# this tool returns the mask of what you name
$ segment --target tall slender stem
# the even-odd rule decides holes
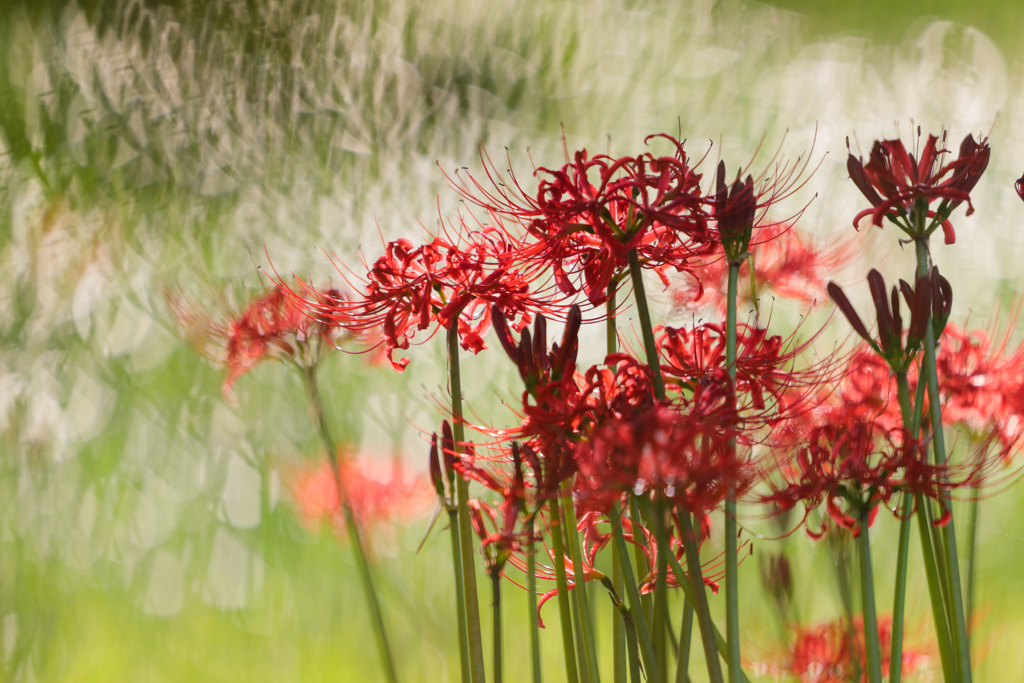
[[[711,683],[723,683],[722,671],[715,644],[714,625],[711,619],[702,573],[696,536],[693,529],[688,512],[684,511],[679,515],[681,526],[681,534],[683,541],[697,616]],[[684,578],[677,577],[681,583]]]
[[[738,562],[738,533],[736,517],[736,499],[734,486],[730,485],[725,502],[724,518],[725,570],[726,607],[726,638],[729,646],[728,653],[729,683],[739,683],[739,675],[741,668],[739,631]],[[735,392],[735,383],[737,371],[737,291],[740,262],[729,263],[728,278],[727,317],[727,370]],[[735,438],[730,438],[728,445],[732,459],[737,457],[736,443]]]
[[[665,389],[653,333],[652,325],[642,277],[642,270],[636,250],[634,249],[629,252],[630,273],[634,291],[634,295],[643,339],[647,362],[652,372],[655,398],[662,401],[665,397]]]
[[[902,670],[902,657],[906,586],[911,514],[913,503],[913,495],[907,491],[902,497],[902,507],[903,515],[901,519],[898,545],[891,636],[889,672],[889,683],[900,683]],[[899,403],[904,426],[910,439],[917,439],[919,426],[910,403],[909,389],[906,372],[896,373]]]
[[[492,621],[493,635],[492,641],[493,653],[493,683],[503,683],[503,657],[502,648],[503,644],[502,631],[501,598],[501,570],[496,570],[491,573],[493,617]]]
[[[947,611],[937,570],[938,563],[933,549],[928,510],[928,500],[919,492],[916,496],[918,525],[925,568],[942,669],[944,683],[956,683],[959,679],[952,646]]]
[[[556,574],[557,597],[559,608],[567,683],[578,683],[579,679],[576,657],[568,585],[565,566],[559,506],[557,497],[552,497],[548,504],[550,519],[550,533],[552,541],[553,561]]]
[[[870,505],[864,504],[860,511],[860,520],[858,536],[860,572],[862,592],[862,612],[867,674],[871,683],[882,683],[880,648],[874,590],[869,534]]]
[[[467,626],[467,635],[472,683],[484,683],[485,675],[476,571],[473,551],[473,533],[468,509],[469,489],[468,481],[460,476],[456,476],[456,488],[462,568]],[[457,325],[454,320],[447,334],[454,439],[456,452],[461,452],[465,439],[462,406],[461,373],[459,358],[459,342]]]
[[[972,679],[969,645],[967,634],[956,540],[954,517],[950,498],[947,494],[940,497],[941,502],[950,512],[949,520],[943,529],[946,571],[950,592],[949,598],[951,606],[951,631],[962,683],[971,683]],[[932,438],[936,465],[942,465],[948,459],[944,441],[941,411],[941,399],[938,381],[936,358],[936,341],[933,327],[930,323],[926,328],[924,345],[925,355],[924,369],[926,374],[930,413],[933,430]],[[915,240],[918,276],[927,276],[929,269],[929,258],[927,237],[920,237]]]
[[[889,683],[900,683],[902,668],[903,636],[907,571],[910,530],[911,510],[913,498],[911,493],[904,493],[902,497],[902,505],[903,515],[901,519],[897,552],[896,581],[894,591],[894,600],[889,671]]]
[[[613,656],[613,683],[626,683],[627,677],[626,628],[624,615],[617,610],[613,610],[612,652]],[[617,285],[613,279],[608,286],[606,308],[606,353],[610,355],[617,352],[617,336],[615,316],[617,305]],[[613,542],[612,547],[612,580],[614,589],[619,595],[623,595],[624,587],[618,547]]]
[[[593,683],[599,683],[600,680],[597,659],[596,642],[588,594],[586,588],[585,573],[570,482],[567,480],[562,483],[562,503],[566,524],[566,532],[569,544],[574,571],[575,591],[579,610],[585,657],[589,680]]]
[[[640,670],[640,665],[638,649],[638,638],[634,624],[632,614],[627,616],[623,615],[625,635],[625,641],[628,651],[628,660],[631,683],[643,683]]]
[[[684,571],[674,553],[667,553],[669,567],[675,575],[678,585],[682,588],[687,600],[696,606],[699,599],[696,584],[691,581],[689,574]],[[727,657],[727,643],[713,623],[711,623],[711,634],[714,647],[722,658]],[[692,523],[687,519],[684,523],[683,517],[689,513],[679,509],[680,527],[692,529]],[[745,673],[741,672],[741,683],[750,683]],[[703,588],[703,578],[699,586]]]
[[[528,538],[527,557],[528,602],[529,614],[532,673],[532,683],[541,683],[542,678],[541,667],[537,599],[536,578],[536,562],[534,537],[535,515],[531,515],[527,522],[527,534]]]
[[[638,539],[634,533],[633,544],[634,556],[636,568],[636,575],[638,579],[647,576],[651,569],[645,551],[647,538],[642,536]],[[638,617],[644,619],[650,632],[653,627],[653,599],[649,592],[641,595],[641,612]],[[629,495],[630,519],[639,522],[640,516],[636,496]]]
[[[449,526],[451,541],[452,557],[455,580],[457,616],[457,624],[459,643],[461,678],[462,683],[471,683],[471,673],[468,644],[468,633],[466,619],[465,599],[462,576],[463,567],[462,562],[462,553],[458,514],[457,509],[451,509],[449,513]]]
[[[379,600],[375,588],[361,533],[351,508],[338,458],[338,454],[328,426],[318,385],[315,364],[304,368],[303,378],[323,443],[328,453],[338,489],[340,504],[348,536],[351,542],[375,632],[379,654],[387,681],[395,683],[397,676],[392,652],[385,626]]]
[[[675,683],[688,683],[689,680],[688,671],[692,639],[692,631],[694,616],[694,612],[692,601],[684,597],[684,605],[681,624],[679,649],[677,659],[677,666],[675,678]]]
[[[968,570],[966,604],[966,620],[969,625],[973,621],[976,585],[978,574],[977,570],[978,548],[978,523],[980,508],[979,490],[975,486],[972,490],[973,496],[969,503],[968,556]],[[968,632],[968,639],[972,638],[973,632]]]
[[[663,533],[657,540],[656,573],[655,591],[653,644],[660,677],[654,680],[658,683],[664,683],[667,677],[668,663],[666,636],[668,617],[667,590],[667,535]],[[656,504],[654,514],[659,517],[658,523],[664,529],[664,510],[660,504]]]
[[[643,662],[647,672],[648,680],[657,680],[657,665],[649,632],[646,621],[643,617],[640,598],[632,567],[629,561],[621,522],[622,518],[621,505],[617,500],[613,505],[612,516],[612,529],[615,542],[619,549],[619,554],[630,612],[633,617],[633,625],[636,631]]]

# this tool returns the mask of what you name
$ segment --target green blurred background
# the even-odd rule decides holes
[[[967,133],[991,135],[992,165],[975,194],[976,215],[957,220],[958,244],[935,252],[957,295],[954,320],[982,325],[1022,287],[1021,207],[1011,185],[1024,166],[1022,104],[1024,5],[1000,2],[664,2],[284,1],[48,1],[0,4],[0,647],[3,681],[377,680],[377,661],[351,554],[329,529],[312,530],[298,521],[289,485],[293,472],[321,458],[299,380],[282,365],[266,364],[239,381],[233,403],[221,395],[222,374],[180,339],[164,295],[175,290],[215,316],[228,313],[268,285],[260,265],[325,281],[336,277],[324,249],[355,265],[359,248],[372,260],[384,239],[416,235],[462,208],[440,170],[480,169],[478,146],[483,141],[502,170],[508,161],[527,180],[533,165],[560,165],[562,130],[569,147],[634,154],[649,133],[680,133],[700,149],[706,139],[733,165],[749,159],[761,137],[791,158],[809,151],[824,160],[800,202],[816,197],[799,226],[823,244],[845,234],[863,202],[845,176],[845,137],[865,151],[874,138],[948,126],[955,142]],[[401,459],[416,472],[425,468],[427,432],[440,420],[430,398],[445,395],[444,358],[439,338],[412,349],[413,364],[402,376],[341,353],[325,363],[326,399],[334,430],[360,458]],[[406,681],[457,680],[452,579],[446,535],[435,532],[418,554],[425,516],[374,527],[381,591]],[[979,525],[978,681],[1003,680],[1024,668],[1023,497],[1014,489],[983,503]],[[841,613],[825,549],[798,534],[785,541],[754,542],[754,557],[742,566],[745,652],[753,665],[779,650],[782,634],[758,580],[759,555],[785,547],[795,566],[797,615],[809,624]],[[514,374],[493,354],[467,360],[467,401],[481,420],[505,420]],[[833,277],[844,284],[860,282],[870,264],[898,277],[910,264],[891,231],[869,235],[862,256]],[[526,676],[525,596],[507,584],[508,680]],[[916,544],[907,619],[925,644],[930,621]],[[887,548],[895,542],[896,523],[881,515],[876,532],[879,596],[891,595]],[[558,624],[551,610],[542,642],[549,680],[560,680]],[[780,304],[775,324],[794,323],[800,312]],[[655,286],[655,310],[669,314],[668,298]],[[771,530],[750,510],[750,534]],[[595,333],[588,361],[600,359]]]

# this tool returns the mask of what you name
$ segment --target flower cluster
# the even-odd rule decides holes
[[[848,680],[855,670],[880,683],[891,631],[875,614],[868,528],[882,506],[895,510],[905,537],[911,517],[920,519],[929,577],[940,576],[950,585],[931,585],[944,672],[971,665],[964,648],[966,622],[959,601],[952,493],[990,483],[1024,430],[1024,353],[949,324],[954,288],[930,261],[929,236],[941,227],[948,245],[955,239],[949,216],[963,203],[972,214],[971,193],[989,163],[988,140],[966,136],[955,160],[946,160],[945,135],[920,140],[911,154],[900,140],[877,141],[866,163],[850,154],[847,166],[853,182],[872,206],[853,219],[896,223],[914,242],[919,262],[913,277],[889,288],[877,269],[867,275],[875,319],[866,323],[843,288],[827,278],[860,249],[857,236],[822,249],[801,236],[784,204],[803,187],[810,158],[786,164],[775,157],[762,173],[740,169],[732,181],[722,161],[708,179],[680,140],[663,134],[647,138],[645,152],[618,157],[578,150],[559,168],[538,168],[530,188],[514,176],[507,185],[486,165],[490,186],[463,174],[448,179],[472,208],[487,213],[487,221],[459,215],[420,242],[397,238],[357,269],[338,261],[337,270],[354,294],[282,282],[221,330],[228,386],[264,356],[300,358],[313,339],[332,347],[347,334],[381,345],[394,370],[403,371],[411,359],[394,355],[446,329],[452,403],[440,433],[430,440],[430,482],[450,520],[458,589],[463,675],[482,668],[474,559],[480,555],[493,583],[496,681],[500,679],[500,580],[510,566],[524,572],[533,606],[558,598],[568,680],[577,680],[577,666],[598,667],[587,591],[569,591],[592,579],[606,585],[626,629],[631,671],[662,681],[665,672],[666,590],[680,588],[697,614],[710,680],[722,681],[719,648],[732,673],[741,666],[737,580],[743,504],[782,514],[803,507],[805,522],[822,510],[828,527],[861,545],[862,621],[797,631],[784,671],[807,680]],[[459,347],[479,355],[491,328],[523,385],[513,392],[511,425],[472,425],[463,412]],[[829,297],[861,342],[848,352],[819,353],[819,331],[781,334],[762,318],[756,300],[767,289],[810,306]],[[384,497],[344,460],[295,487],[306,516],[372,516],[361,496]],[[645,292],[644,272],[653,271],[681,308],[701,306],[708,318],[685,325],[654,325]],[[712,622],[706,590],[723,580],[726,588],[727,643]],[[699,554],[718,512],[724,516],[724,554],[708,563]],[[945,425],[964,425],[972,432],[970,455],[954,457],[945,444]],[[585,324],[604,324],[606,345],[598,363],[581,343]],[[623,576],[619,586],[598,569],[597,555],[612,545]],[[620,327],[629,284],[640,330],[633,339]],[[419,494],[392,479],[391,492],[410,501]],[[344,502],[323,478],[346,482]],[[315,407],[321,410],[311,372],[307,377]],[[825,533],[815,521],[806,530],[817,539]],[[640,599],[653,594],[654,619]],[[556,581],[552,590],[537,590],[536,581]],[[906,569],[906,542],[897,561]],[[323,412],[318,419],[330,448]]]

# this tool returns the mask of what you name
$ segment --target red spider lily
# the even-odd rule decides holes
[[[674,148],[671,156],[656,156],[651,153],[613,158],[606,155],[590,156],[585,149],[575,153],[573,160],[557,170],[541,168],[534,174],[540,178],[536,192],[524,190],[513,175],[512,188],[496,179],[492,164],[484,163],[491,189],[469,177],[469,182],[449,181],[466,199],[493,214],[509,216],[523,225],[532,240],[520,258],[552,269],[556,284],[566,296],[583,289],[593,306],[605,302],[609,284],[620,279],[628,264],[628,254],[635,249],[644,266],[656,270],[667,286],[667,269],[694,274],[689,261],[713,248],[699,189],[700,176],[692,167],[680,141],[664,134],[647,137],[665,140]]]
[[[189,340],[204,356],[226,367],[228,371],[223,388],[225,395],[229,395],[236,380],[267,358],[287,359],[305,366],[315,363],[319,355],[350,339],[358,340],[364,345],[372,345],[372,329],[353,334],[315,321],[306,314],[302,304],[280,287],[276,287],[251,300],[241,313],[225,322],[216,322],[178,296],[168,293],[168,301],[180,327]],[[339,306],[349,302],[339,290],[315,290],[318,301],[330,301]]]
[[[808,511],[824,503],[831,520],[840,527],[859,533],[859,512],[866,506],[870,507],[872,521],[879,503],[889,505],[896,494],[902,492],[917,494],[939,501],[945,512],[935,525],[944,525],[949,519],[949,510],[942,501],[955,489],[976,488],[989,480],[993,469],[1001,465],[1002,455],[990,449],[991,439],[984,443],[971,458],[955,463],[932,464],[927,458],[926,445],[908,436],[902,427],[892,428],[880,422],[865,419],[839,405],[835,410],[817,414],[818,424],[794,435],[797,440],[789,443],[776,442],[773,447],[777,456],[775,477],[765,475],[773,492],[761,496],[761,500],[775,505],[780,510],[788,510],[802,502]],[[822,533],[807,529],[810,535],[818,539]],[[912,514],[912,509],[901,514]]]
[[[504,231],[492,226],[470,231],[460,224],[454,237],[447,232],[432,238],[430,242],[417,245],[406,239],[396,240],[385,245],[385,253],[369,266],[362,297],[357,301],[339,303],[318,297],[304,304],[310,316],[326,325],[336,325],[357,330],[382,329],[387,357],[396,370],[403,371],[409,358],[393,359],[394,349],[407,349],[416,332],[428,330],[435,323],[447,329],[457,324],[461,347],[476,353],[487,347],[482,338],[491,325],[490,312],[492,306],[502,311],[517,329],[529,323],[534,313],[552,308],[542,292],[530,290],[539,273],[536,268],[521,266],[518,255],[522,247]],[[309,286],[299,281],[308,292]]]
[[[353,514],[361,527],[392,523],[396,521],[413,519],[429,510],[432,503],[432,489],[421,476],[408,472],[399,460],[340,457],[338,461]],[[295,467],[289,476],[288,486],[295,500],[301,520],[312,527],[326,520],[337,534],[344,535],[345,531],[336,476],[330,462]]]
[[[861,672],[861,681],[868,681],[861,617],[856,616],[851,624],[844,618],[810,627],[798,626],[794,627],[789,644],[779,648],[782,652],[769,654],[778,660],[756,662],[752,668],[756,674],[781,678],[791,677],[805,683],[849,683],[857,671]],[[903,645],[901,670],[905,676],[920,674],[930,677],[929,668],[935,649],[925,645]],[[891,652],[892,616],[882,616],[877,620],[882,671],[888,671]]]
[[[706,378],[699,383],[692,397],[682,407],[660,402],[631,416],[614,416],[598,423],[589,439],[582,443],[576,456],[580,472],[576,485],[582,499],[592,498],[594,507],[605,507],[624,492],[656,492],[700,518],[706,515],[724,499],[731,486],[741,493],[751,484],[753,471],[745,461],[737,458],[728,444],[730,437],[734,437],[737,418],[727,374],[723,372],[714,378]]]
[[[854,236],[827,248],[819,247],[808,240],[789,224],[773,224],[760,229],[748,248],[750,257],[742,262],[739,275],[740,287],[738,293],[740,300],[755,304],[769,290],[783,297],[795,299],[807,304],[814,304],[825,298],[825,276],[848,262],[852,257],[861,238]],[[692,286],[688,280],[673,289],[673,304],[688,311],[711,306],[724,317],[726,306],[728,264],[723,251],[720,246],[703,264],[696,267],[701,287]]]
[[[948,424],[962,425],[972,432],[972,440],[984,441],[987,433],[995,433],[1004,448],[1004,455],[1016,446],[1024,431],[1024,343],[1011,352],[1007,352],[1010,331],[1015,327],[1011,323],[1000,342],[993,344],[987,333],[981,330],[966,331],[951,325],[946,330],[937,354],[938,370],[942,379],[940,388],[943,398],[943,420]],[[1017,320],[1014,314],[1010,322]]]
[[[811,341],[795,344],[792,337],[785,339],[778,335],[769,335],[766,329],[741,323],[737,328],[736,389],[739,410],[744,411],[750,428],[756,421],[750,411],[766,411],[766,394],[774,400],[774,420],[778,420],[797,403],[798,387],[812,387],[824,381],[832,361],[825,361],[800,370],[795,369],[796,361],[810,345]],[[664,327],[656,340],[661,360],[662,374],[681,390],[689,393],[701,379],[726,369],[726,332],[723,325],[706,323],[689,328]]]
[[[886,217],[915,237],[914,227],[906,223],[920,200],[922,208],[939,199],[943,200],[936,210],[927,210],[927,217],[934,219],[924,234],[930,234],[941,224],[947,245],[955,242],[955,231],[947,219],[952,211],[963,202],[968,204],[967,216],[974,212],[969,195],[988,166],[991,151],[986,138],[977,143],[971,135],[966,136],[960,146],[958,158],[944,166],[946,135],[944,131],[940,149],[937,145],[939,138],[930,135],[916,156],[908,153],[900,139],[876,141],[872,147],[868,163],[849,154],[847,164],[851,179],[874,207],[858,214],[853,221],[856,228],[863,217],[871,214],[873,225],[880,226]],[[918,126],[918,138],[919,144],[921,132]]]
[[[693,272],[688,261],[710,249],[710,234],[702,211],[699,184],[701,176],[694,171],[680,141],[666,135],[648,137],[666,140],[674,148],[672,156],[657,157],[649,153],[615,159],[605,155],[589,156],[585,150],[577,152],[572,162],[558,170],[538,169],[541,178],[535,200],[536,214],[530,220],[529,231],[537,242],[538,258],[551,264],[562,289],[567,295],[577,291],[566,272],[578,273],[590,302],[597,305],[605,300],[608,284],[626,269],[630,252],[635,249],[642,263],[664,275],[664,268],[672,267],[679,272]]]

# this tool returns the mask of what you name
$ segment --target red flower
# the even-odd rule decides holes
[[[778,661],[758,662],[753,666],[755,673],[777,677],[791,677],[805,683],[850,683],[855,671],[861,671],[861,681],[868,681],[862,623],[860,616],[853,618],[853,623],[840,619],[810,627],[794,626],[789,645],[779,648],[785,651],[771,655]],[[927,671],[934,651],[931,647],[919,645],[908,645],[904,642],[901,670],[905,676]],[[891,653],[892,616],[881,616],[878,621],[881,669],[888,672]]]
[[[900,139],[877,141],[873,145],[868,163],[849,154],[847,164],[851,179],[874,207],[858,214],[853,221],[856,228],[862,217],[870,214],[874,225],[881,226],[883,219],[887,217],[912,236],[916,236],[914,227],[907,222],[919,199],[927,206],[939,198],[943,201],[935,211],[928,209],[927,216],[933,220],[925,232],[928,236],[941,224],[947,245],[955,242],[955,233],[948,219],[952,211],[964,201],[968,204],[967,216],[974,212],[969,195],[988,166],[991,151],[986,138],[977,143],[970,134],[962,141],[957,159],[943,166],[945,136],[943,132],[942,149],[937,148],[938,137],[930,135],[917,156],[909,154]]]
[[[753,472],[746,461],[738,458],[728,446],[730,437],[735,437],[736,414],[728,376],[723,373],[700,381],[691,397],[681,407],[659,402],[633,415],[612,416],[597,423],[591,436],[580,446],[577,457],[580,474],[576,482],[581,498],[592,497],[596,508],[602,505],[595,501],[607,501],[603,507],[624,492],[655,491],[691,513],[703,517],[718,506],[731,487],[741,494],[751,484]]]
[[[404,238],[386,244],[384,254],[369,267],[362,298],[356,301],[339,303],[321,298],[305,304],[311,316],[327,325],[337,325],[353,329],[382,329],[387,356],[396,370],[403,371],[409,358],[393,359],[394,350],[408,348],[417,331],[425,331],[435,323],[447,329],[457,324],[461,346],[477,354],[486,347],[482,338],[491,325],[490,310],[494,306],[519,328],[527,324],[535,312],[551,309],[542,292],[530,292],[530,286],[540,273],[536,269],[520,266],[517,255],[522,248],[503,231],[491,226],[468,232],[460,223],[455,239],[443,233],[424,244],[417,245]]]
[[[738,293],[740,301],[756,304],[768,290],[783,297],[796,299],[807,304],[813,304],[825,299],[825,278],[851,259],[859,238],[855,237],[840,242],[829,248],[822,248],[810,242],[789,224],[774,224],[760,229],[749,246],[750,258],[744,261],[740,268]],[[694,267],[701,280],[695,285],[688,280],[673,289],[673,303],[686,311],[712,306],[723,317],[726,307],[728,265],[720,246],[703,265]]]
[[[235,381],[266,358],[286,359],[304,365],[311,365],[322,354],[348,339],[358,339],[363,345],[372,345],[370,330],[355,334],[315,321],[305,312],[303,302],[279,286],[253,299],[241,313],[224,322],[217,322],[184,301],[182,297],[168,293],[168,302],[184,334],[201,353],[215,362],[226,366],[228,373],[223,387],[225,394],[229,395]],[[338,308],[350,303],[338,289],[311,290],[318,302],[330,302]]]
[[[357,459],[348,456],[337,459],[352,511],[361,527],[412,519],[428,511],[433,503],[433,489],[422,477],[407,471],[399,461],[383,459]],[[290,475],[289,487],[296,503],[300,517],[307,525],[329,522],[336,534],[344,535],[345,529],[335,473],[329,461],[296,467]]]
[[[486,162],[485,166],[493,190],[473,180],[450,183],[468,200],[494,214],[511,217],[523,225],[531,239],[519,258],[552,270],[556,284],[565,296],[583,289],[594,306],[605,301],[609,284],[620,279],[628,264],[628,254],[635,249],[643,265],[656,271],[668,285],[665,269],[693,273],[688,261],[714,247],[702,206],[699,184],[700,177],[690,165],[682,142],[666,135],[649,136],[667,141],[673,148],[672,155],[656,156],[651,153],[613,158],[606,155],[590,156],[585,149],[575,153],[573,160],[557,170],[541,168],[534,174],[541,178],[536,192],[524,190],[513,177],[513,190],[497,180]]]

